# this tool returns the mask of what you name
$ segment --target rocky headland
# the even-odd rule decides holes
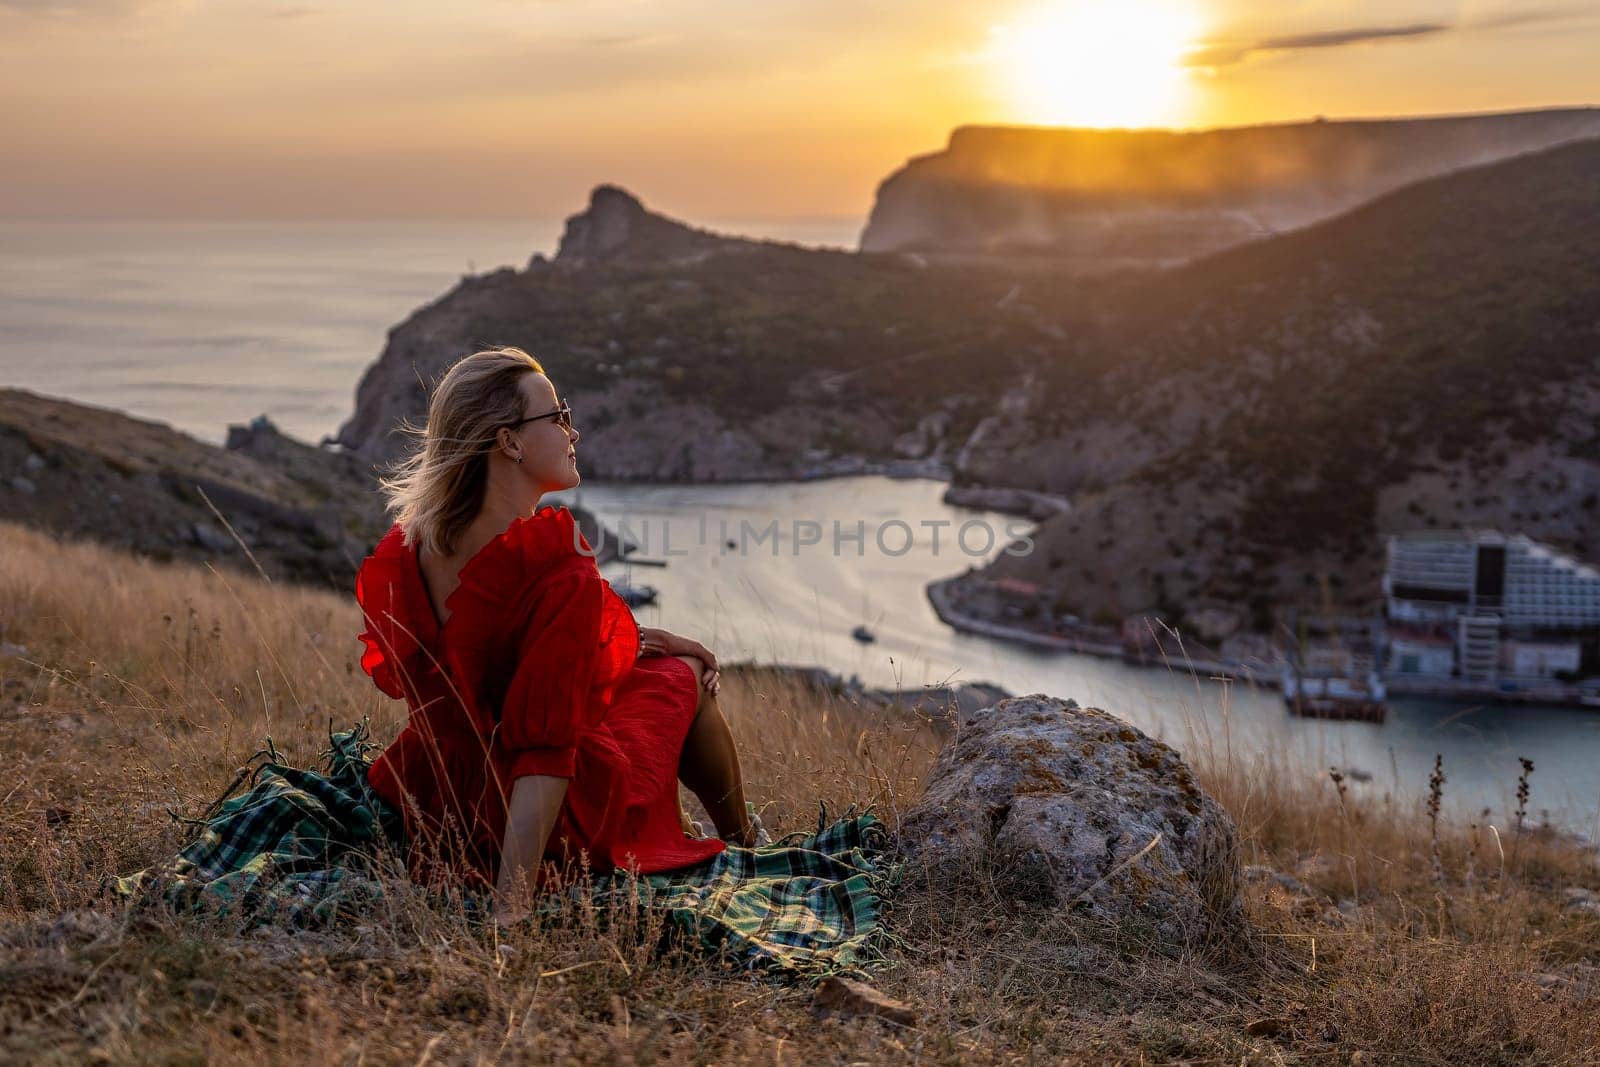
[[[585,211],[569,219],[556,257],[469,278],[394,328],[382,353],[361,379],[354,413],[337,434],[339,445],[373,464],[396,459],[407,443],[394,427],[425,415],[425,386],[463,354],[491,345],[518,345],[541,359],[578,416],[583,471],[598,479],[696,482],[794,479],[868,473],[947,478],[954,455],[995,402],[1009,366],[1051,342],[1026,309],[1005,304],[1011,280],[990,270],[931,270],[900,256],[864,256],[711,234],[647,210],[636,197],[614,187],[600,186]]]
[[[1218,641],[1237,631],[1269,632],[1279,605],[1369,607],[1379,599],[1385,534],[1433,528],[1497,528],[1522,532],[1586,559],[1600,551],[1600,361],[1600,260],[1591,253],[1600,225],[1600,140],[1587,140],[1421,182],[1311,228],[1218,254],[1190,266],[1102,287],[1099,313],[1079,321],[1074,357],[1044,368],[1010,414],[963,450],[955,484],[1011,485],[1069,497],[1073,508],[1039,524],[1027,555],[1004,555],[954,586],[1008,585],[1045,631],[1069,617],[1109,626],[1148,611],[1192,632],[1204,616]]]
[[[1600,133],[1600,109],[1562,109],[1503,114],[1387,120],[1324,121],[1193,131],[980,127],[958,127],[944,150],[915,158],[880,184],[860,248],[870,252],[899,251],[954,258],[1001,257],[1058,264],[1066,260],[1088,272],[1169,265],[1325,220],[1409,183]]]

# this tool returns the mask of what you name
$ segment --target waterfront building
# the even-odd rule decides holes
[[[1553,547],[1522,535],[1488,531],[1456,530],[1412,533],[1389,536],[1384,587],[1386,613],[1395,632],[1386,662],[1389,671],[1406,674],[1453,676],[1488,683],[1499,679],[1546,679],[1579,670],[1584,640],[1600,629],[1600,571]],[[1447,639],[1454,656],[1447,672],[1438,639]]]
[[[1564,674],[1575,675],[1581,666],[1581,643],[1576,640],[1508,640],[1503,643],[1500,664],[1503,673],[1510,677],[1534,679],[1552,679]]]
[[[1450,676],[1455,666],[1455,642],[1451,637],[1422,630],[1403,629],[1396,627],[1390,629],[1386,672],[1393,674],[1436,676]]]

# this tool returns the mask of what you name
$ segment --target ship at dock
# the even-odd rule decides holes
[[[1384,640],[1382,621],[1372,618],[1332,616],[1305,616],[1294,619],[1295,640],[1280,677],[1284,703],[1293,714],[1311,718],[1383,722],[1387,715],[1387,690],[1379,671]]]

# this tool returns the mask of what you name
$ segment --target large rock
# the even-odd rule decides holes
[[[1227,931],[1240,912],[1235,826],[1224,810],[1201,790],[1177,752],[1104,711],[1039,694],[1004,700],[964,718],[955,740],[941,752],[924,800],[903,819],[901,835],[909,873],[940,885],[980,876],[1019,900],[1081,909],[1090,917],[1176,952]]]

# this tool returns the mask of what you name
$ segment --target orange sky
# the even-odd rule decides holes
[[[1600,6],[1590,0],[999,0],[986,4],[937,4],[922,0],[607,0],[340,0],[0,0],[0,216],[218,218],[549,217],[579,209],[590,186],[606,180],[630,187],[653,207],[692,219],[866,214],[876,183],[908,156],[940,148],[953,126],[978,122],[1209,126],[1339,116],[1441,113],[1600,103]]]

